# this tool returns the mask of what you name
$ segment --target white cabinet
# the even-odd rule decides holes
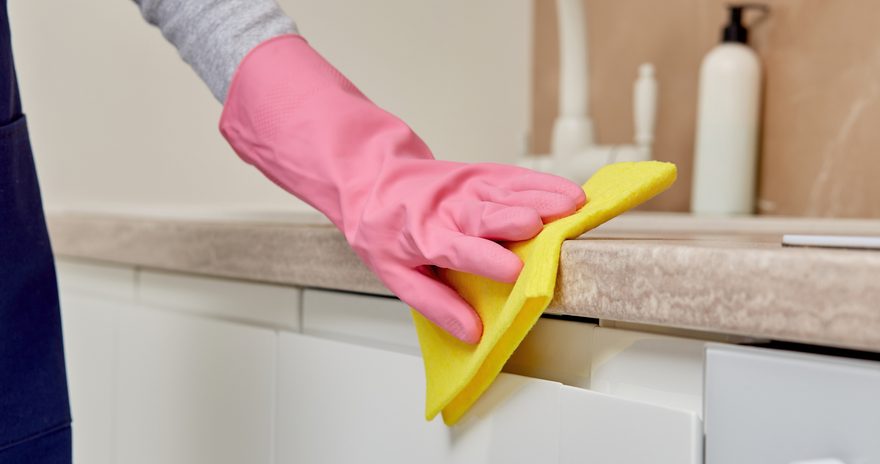
[[[163,311],[135,309],[122,315],[120,323],[116,423],[117,463],[271,463],[272,422],[275,387],[275,337],[273,331]]]
[[[430,423],[424,420],[424,372],[408,307],[391,298],[284,287],[204,277],[69,262],[59,264],[73,408],[76,462],[84,463],[347,463],[351,462],[496,463],[576,462],[638,464],[697,464],[701,457],[701,426],[698,414],[685,407],[666,407],[682,393],[687,405],[693,402],[693,378],[703,365],[691,355],[700,342],[681,342],[567,321],[541,320],[506,369],[546,380],[503,372],[456,427],[447,428],[439,417]],[[592,391],[591,382],[613,395]]]
[[[277,412],[277,463],[417,462],[422,463],[469,463],[610,462],[628,464],[696,464],[701,462],[701,422],[695,413],[622,399],[553,382],[503,373],[458,425],[448,429],[439,419],[426,423],[418,412],[423,411],[424,385],[421,360],[414,356],[296,334],[281,334],[279,354],[279,393]]]
[[[665,335],[601,327],[589,323],[541,318],[503,368],[506,372],[558,381],[567,385],[579,387],[625,399],[690,411],[701,416],[705,341]]]
[[[859,360],[740,346],[710,345],[707,349],[705,433],[707,464],[745,463],[764,464],[789,463],[834,458],[844,463],[880,463],[880,362]]]
[[[94,262],[75,260],[56,260],[56,269],[59,291],[62,298],[68,295],[86,296],[102,300],[108,300],[131,304],[135,298],[135,291],[136,273],[133,268]]]
[[[277,420],[277,463],[347,463],[351,462],[426,463],[514,463],[553,462],[557,447],[559,383],[503,374],[459,426],[447,428],[439,418],[430,423],[424,420],[424,375],[421,359],[415,356],[296,334],[282,334],[280,338]]]
[[[114,412],[116,391],[115,378],[115,363],[117,356],[117,331],[119,314],[133,306],[135,272],[128,268],[66,261],[57,263],[66,363],[73,421],[73,442],[74,463],[109,464],[116,462],[113,456],[113,445],[115,441]]]
[[[395,298],[321,290],[305,289],[303,293],[303,322],[302,329],[303,333],[345,341],[413,354],[419,354],[418,341],[410,310],[406,304]]]
[[[67,260],[57,261],[73,419],[74,461],[89,464],[154,462],[171,463],[211,462],[220,463],[271,462],[275,393],[276,331],[255,325],[297,329],[299,325],[299,290],[294,288],[136,270],[129,268]]]
[[[196,315],[233,321],[245,324],[256,325],[295,331],[299,329],[301,289],[287,286],[264,284],[228,279],[181,274],[147,270],[143,270],[138,272],[137,301],[144,307],[169,309],[188,312]]]
[[[706,342],[701,340],[623,330],[597,327],[594,334],[590,383],[590,389],[616,397],[690,411],[702,417],[703,394],[704,354]]]
[[[596,324],[559,320],[541,317],[506,363],[503,370],[515,374],[557,381],[567,385],[590,388],[590,375],[593,353],[593,345],[594,335],[597,328]]]
[[[561,422],[560,433],[560,464],[591,463],[639,464],[698,464],[702,462],[702,428],[700,418],[693,412],[663,407],[620,398],[586,390],[563,386],[560,397]]]
[[[112,445],[115,437],[113,422],[115,392],[115,361],[117,350],[116,332],[118,307],[106,301],[68,294],[60,301],[63,306],[62,318],[68,383],[74,434],[74,462],[81,463],[109,464],[114,462]]]

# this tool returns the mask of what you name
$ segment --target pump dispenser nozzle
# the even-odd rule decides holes
[[[728,24],[722,30],[722,42],[737,42],[745,44],[748,42],[748,37],[749,29],[742,23],[744,9],[752,9],[761,11],[765,13],[769,11],[768,5],[760,4],[731,4],[727,6],[730,14]]]

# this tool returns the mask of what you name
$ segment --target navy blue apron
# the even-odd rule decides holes
[[[37,463],[71,463],[70,414],[68,400],[56,279],[52,254],[43,214],[38,183],[32,157],[25,117],[22,113],[12,58],[6,0],[0,0],[0,464]]]

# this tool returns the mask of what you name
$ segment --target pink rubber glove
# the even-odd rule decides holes
[[[523,266],[517,256],[492,240],[525,240],[537,234],[545,222],[574,213],[586,200],[580,187],[568,180],[508,165],[455,163],[435,160],[427,146],[405,123],[375,105],[297,35],[285,35],[268,40],[251,51],[240,64],[230,87],[220,124],[221,132],[243,160],[253,165],[281,187],[323,212],[344,234],[350,246],[391,291],[436,324],[464,342],[475,343],[481,338],[482,326],[478,315],[455,291],[437,279],[432,266],[450,268],[505,282],[514,282]]]

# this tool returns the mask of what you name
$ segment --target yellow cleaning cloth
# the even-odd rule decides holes
[[[468,345],[454,338],[416,312],[412,311],[422,351],[426,375],[426,419],[431,420],[442,410],[444,423],[454,425],[495,379],[505,363],[550,303],[554,291],[561,247],[564,240],[577,237],[616,216],[644,202],[669,187],[676,179],[676,166],[670,163],[650,161],[612,164],[600,170],[582,186],[589,199],[588,203],[573,215],[547,224],[539,235],[527,241],[512,243],[506,245],[523,260],[524,266],[518,279],[514,284],[501,283],[479,276],[448,270],[441,270],[441,277],[454,288],[476,309],[483,322],[483,336],[477,345]]]

